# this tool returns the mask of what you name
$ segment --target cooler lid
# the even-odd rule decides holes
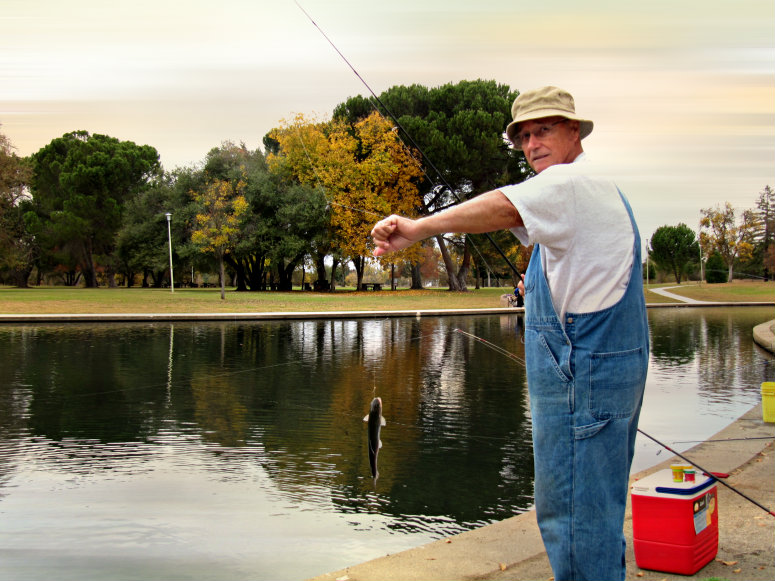
[[[696,471],[695,482],[673,482],[672,474],[672,470],[668,469],[658,471],[637,481],[632,484],[632,493],[647,496],[662,496],[667,494],[683,497],[691,496],[700,493],[709,487],[715,482],[715,478],[709,476],[698,470]]]

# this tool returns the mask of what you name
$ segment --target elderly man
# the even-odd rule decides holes
[[[572,95],[553,86],[519,94],[512,107],[513,120],[505,131],[515,148],[521,149],[537,175],[523,183],[488,192],[444,212],[415,220],[392,215],[376,224],[372,231],[376,256],[399,250],[430,236],[448,232],[479,233],[508,228],[526,245],[536,244],[521,287],[525,297],[525,337],[527,373],[533,429],[536,510],[541,533],[557,581],[568,579],[624,580],[624,539],[622,530],[635,437],[647,371],[649,348],[648,327],[642,286],[640,238],[630,206],[614,182],[602,175],[584,155],[580,141],[592,132],[593,123],[576,115]]]

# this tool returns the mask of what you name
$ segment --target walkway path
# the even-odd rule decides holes
[[[674,287],[652,288],[648,291],[673,299],[678,300],[682,302],[694,304],[702,304],[708,302],[689,298],[682,296],[669,292],[670,289],[683,288],[679,286],[672,286]]]

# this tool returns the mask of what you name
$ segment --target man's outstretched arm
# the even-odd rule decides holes
[[[437,214],[413,220],[394,215],[379,221],[370,232],[376,246],[374,255],[379,256],[400,250],[426,238],[444,233],[482,233],[522,226],[523,222],[516,208],[500,190],[493,190]]]

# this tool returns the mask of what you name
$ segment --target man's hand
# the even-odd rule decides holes
[[[413,220],[395,215],[393,215],[378,222],[372,229],[371,234],[375,244],[374,256],[380,256],[407,248],[416,242],[424,238],[417,220]]]

